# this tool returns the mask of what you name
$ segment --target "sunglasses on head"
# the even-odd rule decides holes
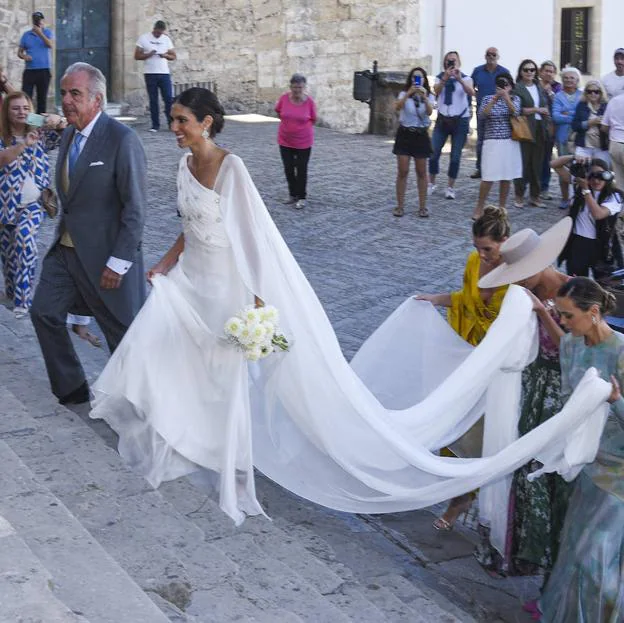
[[[529,72],[533,73],[537,71],[538,70],[534,67],[524,67],[523,66],[522,71]]]
[[[600,94],[601,92],[600,90],[596,89],[586,89],[585,93],[586,92],[588,94]]]

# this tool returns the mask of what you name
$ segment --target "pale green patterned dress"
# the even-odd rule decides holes
[[[624,619],[624,401],[621,397],[612,407],[595,461],[584,468],[576,480],[562,535],[558,558],[539,604],[542,614],[541,623],[622,623]],[[593,346],[587,346],[582,339],[568,334],[562,337],[560,347],[562,382],[562,397],[566,399],[588,368],[595,367],[606,381],[614,374],[624,389],[624,335],[614,332],[605,341]]]

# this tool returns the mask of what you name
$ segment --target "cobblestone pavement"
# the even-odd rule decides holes
[[[416,292],[445,292],[460,286],[466,254],[471,250],[470,221],[478,190],[478,182],[467,177],[474,168],[474,156],[468,148],[464,153],[455,201],[443,199],[444,177],[438,176],[438,193],[430,199],[430,219],[418,219],[415,176],[409,178],[405,217],[392,217],[396,169],[391,140],[380,136],[349,135],[322,128],[317,129],[309,170],[309,201],[304,211],[281,204],[287,190],[276,141],[277,123],[265,117],[243,115],[229,118],[217,142],[242,157],[280,230],[323,303],[348,359],[373,330],[409,295]],[[474,517],[447,534],[434,533],[430,510],[361,519],[401,552],[413,569],[404,576],[431,583],[463,607],[477,613],[480,620],[524,621],[520,603],[536,594],[538,579],[490,579],[471,557],[476,535],[471,528]],[[176,214],[175,179],[180,153],[170,132],[149,133],[144,122],[135,124],[149,156],[149,207],[144,242],[147,267],[156,262],[176,238],[181,225]],[[527,208],[523,210],[509,208],[513,231],[529,226],[540,232],[563,216],[553,199],[547,209]],[[94,379],[106,361],[106,353],[81,343],[78,347],[90,379]],[[42,252],[50,243],[54,223],[45,222],[39,240]],[[425,576],[412,570],[423,567],[432,573]],[[441,172],[446,172],[447,156],[443,156]],[[261,488],[271,488],[270,483],[263,482]],[[552,181],[553,196],[558,194]]]

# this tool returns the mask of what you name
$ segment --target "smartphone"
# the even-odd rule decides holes
[[[447,62],[447,67],[450,68],[454,68],[455,66],[455,61],[456,60],[452,59]]]
[[[413,76],[413,85],[418,87],[422,86],[422,76],[417,74]]]
[[[26,120],[26,124],[31,126],[38,127],[42,127],[45,123],[46,119],[43,115],[34,113],[29,113]]]

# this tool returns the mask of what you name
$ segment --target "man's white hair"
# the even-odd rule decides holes
[[[76,62],[68,67],[63,75],[62,79],[72,74],[79,72],[84,72],[88,74],[89,78],[89,92],[92,98],[95,98],[98,93],[101,97],[100,104],[100,110],[105,111],[107,104],[107,90],[106,79],[102,72],[97,68],[85,62]]]

